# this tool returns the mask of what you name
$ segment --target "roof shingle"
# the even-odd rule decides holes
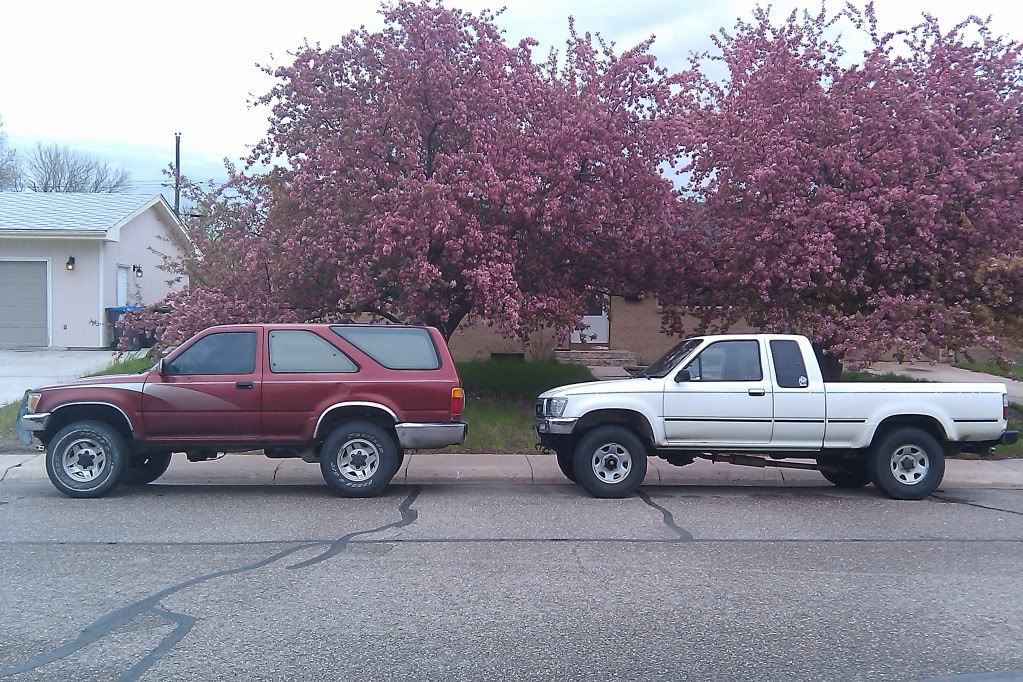
[[[156,194],[88,193],[40,193],[0,192],[0,230],[80,230],[84,231],[107,230],[122,221],[152,200]]]

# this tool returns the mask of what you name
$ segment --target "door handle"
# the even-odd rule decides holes
[[[235,384],[236,388],[241,389],[252,389],[254,385],[252,381],[237,381]]]
[[[747,390],[750,396],[760,397],[766,395],[766,390],[761,388],[755,388]]]

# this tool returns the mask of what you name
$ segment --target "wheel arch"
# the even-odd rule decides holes
[[[350,401],[335,404],[325,409],[318,418],[313,433],[313,439],[323,439],[338,426],[343,423],[358,420],[370,421],[379,424],[396,436],[394,432],[394,426],[400,421],[394,411],[385,405],[378,403],[359,401]]]
[[[48,441],[60,430],[69,424],[79,421],[98,421],[109,425],[120,433],[128,442],[134,438],[134,426],[126,412],[121,408],[109,402],[89,401],[77,401],[62,404],[52,409],[50,417],[47,422],[45,434]]]
[[[572,433],[573,438],[581,438],[587,432],[599,426],[617,425],[628,428],[644,441],[649,447],[653,447],[656,441],[654,431],[651,423],[647,416],[636,410],[625,408],[608,408],[592,410],[580,417]]]
[[[880,421],[870,436],[868,443],[871,447],[895,429],[908,427],[917,428],[928,433],[939,441],[942,445],[950,440],[950,435],[942,421],[933,415],[919,414],[901,414],[889,416]]]

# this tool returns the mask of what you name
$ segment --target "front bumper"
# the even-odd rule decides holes
[[[394,426],[402,449],[430,449],[463,444],[467,430],[467,424],[459,422],[446,422],[444,423],[399,423]]]
[[[1013,444],[1017,442],[1019,438],[1019,433],[1016,431],[1005,431],[1002,435],[1000,442],[1002,444]]]
[[[539,434],[571,434],[579,418],[566,418],[544,417],[535,419],[535,428]]]
[[[28,413],[27,401],[31,391],[26,391],[21,402],[15,425],[15,430],[18,437],[21,442],[28,446],[32,445],[33,432],[45,430],[50,414],[48,413]]]

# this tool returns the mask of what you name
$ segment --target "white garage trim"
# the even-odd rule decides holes
[[[46,262],[46,285],[47,307],[46,315],[47,321],[47,346],[53,347],[52,337],[53,332],[52,315],[52,259],[49,257],[0,257],[0,262]]]

